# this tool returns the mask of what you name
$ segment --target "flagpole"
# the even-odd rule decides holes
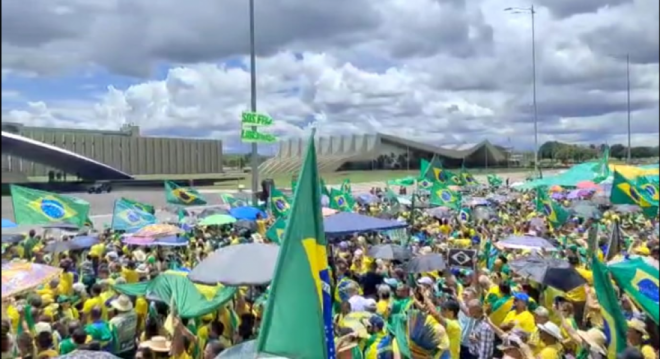
[[[255,33],[255,8],[254,0],[249,0],[249,26],[250,48],[250,79],[251,101],[251,112],[256,115],[257,107],[256,73],[256,56]],[[253,206],[257,207],[259,203],[258,195],[259,179],[259,170],[258,149],[256,141],[251,143],[251,171],[252,181],[251,185]],[[257,126],[252,126],[253,131],[257,130]]]

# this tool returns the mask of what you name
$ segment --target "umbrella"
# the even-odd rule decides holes
[[[254,221],[244,220],[239,220],[241,221],[237,221],[234,225],[234,228],[238,230],[242,229],[245,230],[252,231],[252,232],[256,231],[257,227],[256,223]]]
[[[75,245],[76,244],[71,241],[54,241],[47,244],[44,249],[45,252],[54,254],[61,253],[67,251],[76,249]]]
[[[547,240],[543,238],[539,237],[531,236],[522,236],[514,235],[496,243],[496,245],[504,248],[529,250],[536,249],[555,250],[555,246]]]
[[[245,206],[245,207],[232,208],[229,212],[230,215],[239,220],[256,220],[259,215],[262,218],[266,218],[266,215],[261,209],[254,207]]]
[[[230,347],[222,351],[215,359],[252,359],[258,357],[257,348],[257,340],[251,340]],[[271,356],[272,359],[284,359],[284,357],[275,357]]]
[[[2,276],[2,299],[12,297],[33,289],[47,282],[60,275],[62,271],[60,268],[39,264],[27,262],[11,262],[6,264],[2,265],[1,278]]]
[[[444,257],[442,255],[435,253],[425,255],[416,257],[411,260],[406,266],[407,272],[412,273],[423,273],[443,270],[446,269],[446,265]]]
[[[187,238],[183,237],[173,236],[169,236],[167,237],[162,237],[153,242],[152,245],[164,246],[175,247],[187,246],[189,242]]]
[[[72,239],[71,242],[75,244],[75,249],[78,250],[87,249],[99,243],[99,241],[98,237],[94,236],[77,236]]]
[[[270,244],[249,243],[229,246],[218,250],[206,258],[191,271],[188,277],[194,282],[209,285],[216,285],[219,283],[230,286],[242,286],[263,285],[269,283],[272,279],[279,252],[279,246]]]
[[[565,198],[566,197],[563,193],[559,192],[556,192],[551,195],[551,198],[557,200],[561,200]]]
[[[80,350],[76,350],[66,355],[55,357],[58,359],[120,359],[116,356],[107,352],[100,351]]]
[[[203,218],[197,225],[204,226],[220,226],[235,223],[237,219],[227,214],[214,214]]]
[[[486,198],[478,197],[472,197],[474,198],[469,198],[465,203],[466,205],[471,206],[485,206],[489,204],[489,202]]]
[[[325,217],[333,215],[337,213],[339,211],[326,207],[322,207],[322,213],[323,217]]]
[[[642,208],[636,205],[622,204],[624,205],[615,205],[613,209],[617,212],[625,214],[636,213],[637,213],[641,212]]]
[[[68,223],[53,223],[55,224],[51,224],[43,226],[43,228],[48,229],[57,229],[67,231],[76,231],[80,228],[78,227],[80,226]]]
[[[152,224],[144,227],[137,231],[133,236],[136,237],[144,237],[153,238],[170,236],[180,234],[184,231],[178,227],[174,225],[168,224]]]
[[[373,245],[368,251],[367,256],[371,258],[389,260],[406,261],[412,257],[412,252],[403,246],[392,244]]]
[[[549,257],[542,257],[537,255],[533,255],[514,260],[508,264],[512,271],[523,277],[529,278],[538,283],[552,287],[564,292],[568,292],[576,288],[583,286],[586,282],[584,278],[565,260]]]
[[[374,195],[368,193],[366,194],[361,194],[357,196],[357,201],[362,204],[368,204],[377,203],[380,201],[378,197]]]
[[[143,237],[133,236],[123,237],[122,242],[125,244],[132,245],[145,246],[149,246],[153,245],[157,238],[153,237]]]
[[[445,207],[438,207],[427,210],[427,211],[430,215],[438,219],[443,219],[452,217],[451,216],[451,211],[449,208]]]
[[[563,191],[563,188],[562,187],[558,185],[555,185],[550,188],[551,193],[552,192],[559,192]]]
[[[594,204],[580,203],[575,205],[571,208],[571,213],[576,216],[581,218],[588,219],[597,219],[601,217],[601,213],[597,207]]]
[[[482,206],[477,206],[473,211],[472,216],[477,220],[488,220],[494,217],[495,217],[495,212],[490,208]]]
[[[197,215],[200,218],[204,218],[215,215],[222,214],[226,215],[230,212],[226,209],[221,207],[213,207],[211,208],[207,208]]]
[[[15,223],[8,219],[4,219],[3,217],[2,222],[2,228],[13,228],[17,226]]]
[[[2,234],[2,238],[1,241],[2,243],[13,244],[21,242],[25,237],[24,235],[20,234]]]
[[[600,188],[600,186],[592,181],[581,181],[583,182],[579,182],[576,187],[579,189],[588,189],[599,190]]]

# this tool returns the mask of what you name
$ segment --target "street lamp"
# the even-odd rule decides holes
[[[256,74],[255,28],[254,0],[249,0],[249,16],[250,50],[250,68],[251,90],[251,112],[256,114],[257,108]],[[258,195],[259,177],[258,168],[259,164],[258,157],[258,150],[256,142],[251,142],[251,168],[252,183],[251,185],[253,206],[258,207]],[[256,131],[258,129],[253,125],[252,130]]]
[[[532,64],[533,100],[534,122],[534,169],[536,174],[539,174],[538,161],[539,144],[538,143],[538,118],[537,107],[536,84],[536,65],[535,42],[535,14],[536,12],[533,5],[528,8],[524,7],[508,7],[503,10],[514,14],[526,13],[530,14],[531,18],[532,44]]]

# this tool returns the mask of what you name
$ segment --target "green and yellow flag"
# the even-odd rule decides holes
[[[234,197],[233,195],[224,193],[225,194],[221,194],[221,198],[224,204],[229,205],[231,209],[232,208],[243,207],[248,206],[248,202],[246,200],[239,198]]]
[[[11,185],[10,188],[14,213],[15,222],[20,225],[47,225],[57,223],[68,223],[82,227],[86,225],[90,209],[89,203],[81,199],[15,185]]]
[[[598,260],[594,253],[591,258],[594,282],[594,287],[601,310],[604,328],[602,328],[607,338],[607,359],[616,359],[618,354],[625,350],[627,345],[627,323],[623,314],[606,266]]]
[[[165,191],[166,199],[167,203],[178,205],[205,205],[207,202],[201,195],[198,191],[192,188],[188,188],[179,186],[175,183],[171,181],[165,181]]]
[[[290,358],[309,359],[331,359],[335,358],[332,322],[332,302],[328,267],[327,246],[324,231],[320,196],[321,192],[317,166],[314,138],[312,133],[301,172],[290,215],[281,245],[268,300],[265,310],[257,344],[257,353]]]
[[[609,146],[605,146],[603,150],[601,158],[598,164],[594,166],[593,171],[597,173],[596,177],[594,179],[594,183],[600,183],[606,180],[610,175],[609,160],[610,150]]]
[[[147,204],[137,201],[123,197],[122,196],[121,201],[122,201],[133,207],[139,208],[139,209],[143,211],[151,214],[155,214],[155,207],[152,205]]]
[[[461,172],[460,173],[463,184],[469,186],[476,185],[480,183],[474,178],[474,176],[470,173],[468,172],[463,164],[461,168]]]
[[[352,193],[352,188],[351,184],[350,179],[345,179],[342,183],[341,187],[341,191],[345,193],[346,194],[351,195]]]
[[[643,309],[656,324],[660,323],[660,304],[659,300],[660,292],[659,281],[660,273],[657,267],[655,267],[642,258],[638,257],[637,258],[626,260],[609,265],[608,269],[617,285],[642,309]]]
[[[654,217],[658,215],[658,209],[660,194],[658,189],[658,185],[650,181],[645,176],[640,176],[633,180],[625,177],[617,171],[615,171],[610,200],[612,204],[629,204],[636,205],[642,208],[643,213],[648,217]]]
[[[459,210],[461,206],[462,198],[460,193],[451,190],[444,185],[437,181],[431,189],[430,203],[436,206],[442,206],[451,208]]]
[[[536,207],[538,212],[543,213],[554,228],[558,228],[565,224],[570,216],[567,210],[566,210],[559,204],[553,201],[548,194],[547,189],[548,188],[542,187],[537,189]]]
[[[276,220],[266,232],[265,237],[270,241],[277,244],[281,244],[284,233],[286,227],[287,219],[288,218],[282,217]]]
[[[279,218],[288,215],[290,208],[290,204],[288,198],[279,190],[273,186],[271,189],[270,203],[271,211],[275,218]]]
[[[355,204],[354,199],[350,195],[345,193],[342,191],[334,189],[331,189],[330,196],[330,208],[334,209],[338,211],[348,212],[352,212]]]

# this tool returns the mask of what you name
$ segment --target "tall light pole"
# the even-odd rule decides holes
[[[626,64],[627,66],[627,140],[628,144],[627,153],[627,163],[630,164],[631,162],[631,97],[630,74],[630,58],[629,53],[626,58],[627,60]]]
[[[534,166],[535,174],[540,174],[538,164],[539,160],[538,155],[539,155],[538,132],[538,116],[537,105],[536,82],[536,62],[535,39],[535,10],[533,5],[528,8],[522,7],[523,8],[515,7],[504,8],[504,11],[510,12],[515,14],[520,13],[529,13],[531,17],[531,26],[532,44],[531,48],[532,52],[532,71],[533,93],[534,128]]]
[[[256,72],[255,27],[254,0],[249,0],[249,22],[250,44],[250,64],[251,86],[251,112],[256,114],[257,108]],[[258,197],[259,177],[258,168],[259,164],[258,155],[258,148],[256,142],[251,142],[251,169],[252,183],[251,187],[252,191],[252,198],[253,204],[256,208],[258,205]],[[258,129],[253,125],[252,130],[256,131]]]

